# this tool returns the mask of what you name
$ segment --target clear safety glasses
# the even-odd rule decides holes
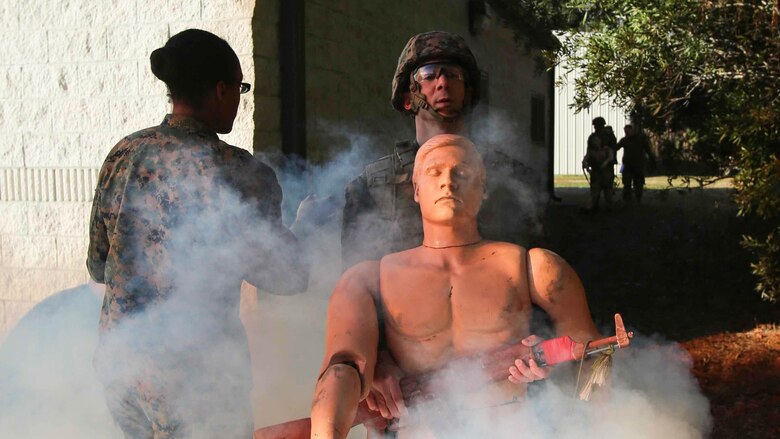
[[[414,80],[419,84],[420,84],[437,80],[441,75],[450,80],[464,81],[465,77],[465,73],[462,67],[456,64],[446,63],[433,63],[421,66],[414,71],[413,76]]]

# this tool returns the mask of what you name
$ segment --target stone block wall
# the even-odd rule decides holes
[[[107,153],[122,136],[159,123],[170,108],[164,84],[154,77],[149,67],[148,55],[175,33],[193,27],[209,30],[226,39],[240,57],[246,82],[253,83],[253,93],[243,96],[233,133],[223,137],[227,142],[248,149],[278,146],[278,73],[276,27],[279,0],[3,0],[0,4],[0,164],[0,340],[32,306],[54,292],[86,282],[88,278],[85,266],[89,214],[97,173]],[[253,146],[254,138],[268,140]]]

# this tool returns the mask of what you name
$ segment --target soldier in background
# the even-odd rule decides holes
[[[415,247],[422,242],[422,225],[419,207],[413,200],[412,175],[415,155],[420,146],[436,134],[466,134],[468,130],[466,116],[480,101],[480,72],[475,58],[462,37],[448,32],[433,31],[415,35],[408,42],[401,53],[393,80],[391,102],[395,109],[414,118],[416,139],[397,142],[392,153],[366,166],[362,174],[347,186],[342,226],[342,261],[345,269],[361,261],[376,260],[387,254]],[[518,171],[527,170],[522,164],[503,153],[484,153],[486,162],[493,170],[494,179],[487,182],[488,197],[479,217],[480,231],[488,238],[528,245],[542,227],[536,217],[528,218],[537,210],[522,204],[532,191],[518,191],[524,185]]]
[[[650,145],[649,139],[641,131],[637,132],[631,124],[627,124],[624,128],[625,135],[618,144],[617,149],[623,148],[622,168],[623,194],[623,200],[627,202],[631,202],[633,188],[633,194],[638,204],[640,202],[643,194],[643,187],[645,183],[645,167],[648,159],[654,160]]]
[[[593,213],[599,211],[599,203],[601,195],[603,192],[608,211],[612,205],[612,196],[614,177],[614,171],[613,167],[614,155],[613,151],[610,147],[603,143],[600,137],[594,133],[589,136],[588,141],[587,151],[582,163],[583,168],[589,172],[590,176],[590,192],[591,196],[590,205],[583,211],[586,213]]]

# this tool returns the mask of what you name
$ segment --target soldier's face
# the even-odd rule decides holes
[[[475,157],[459,145],[448,145],[435,148],[430,151],[418,165],[422,166],[416,179],[415,185],[415,200],[419,203],[423,218],[428,222],[450,223],[459,219],[472,219],[476,217],[484,197],[483,180],[479,165],[476,161]]]
[[[437,76],[427,80],[422,80],[418,81],[421,93],[426,97],[426,100],[437,112],[446,117],[455,116],[461,112],[464,102],[466,89],[463,75],[445,74],[438,74]],[[458,71],[462,71],[461,67],[457,66]]]

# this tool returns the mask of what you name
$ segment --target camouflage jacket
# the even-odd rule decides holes
[[[412,177],[415,156],[419,146],[416,141],[403,141],[397,143],[392,154],[384,157],[366,166],[362,174],[350,183],[346,189],[342,223],[342,261],[345,269],[363,260],[377,260],[387,254],[412,248],[421,244],[423,235],[421,214],[419,206],[414,200]]]
[[[299,254],[297,240],[281,223],[281,188],[273,171],[246,151],[220,141],[215,132],[194,119],[168,115],[160,126],[149,128],[125,137],[111,150],[100,171],[92,209],[87,264],[90,275],[95,281],[107,284],[100,320],[101,333],[113,328],[128,316],[144,310],[154,304],[169,303],[171,308],[182,307],[182,320],[206,313],[217,323],[224,319],[232,322],[228,332],[242,332],[238,316],[240,282],[245,279],[259,287],[272,290],[305,290],[307,270]],[[203,321],[188,326],[206,325]],[[203,329],[204,333],[217,329]]]
[[[361,261],[378,259],[387,254],[412,248],[421,245],[423,237],[422,219],[419,205],[415,202],[412,181],[414,158],[419,146],[416,141],[403,141],[396,144],[393,154],[384,157],[366,166],[362,174],[346,187],[342,224],[342,261],[345,269]],[[487,183],[488,197],[481,208],[478,220],[480,232],[484,238],[514,243],[527,246],[537,245],[544,240],[543,220],[544,212],[542,196],[544,192],[540,183],[532,181],[530,169],[503,153],[493,151],[484,154],[483,158],[487,169]]]

